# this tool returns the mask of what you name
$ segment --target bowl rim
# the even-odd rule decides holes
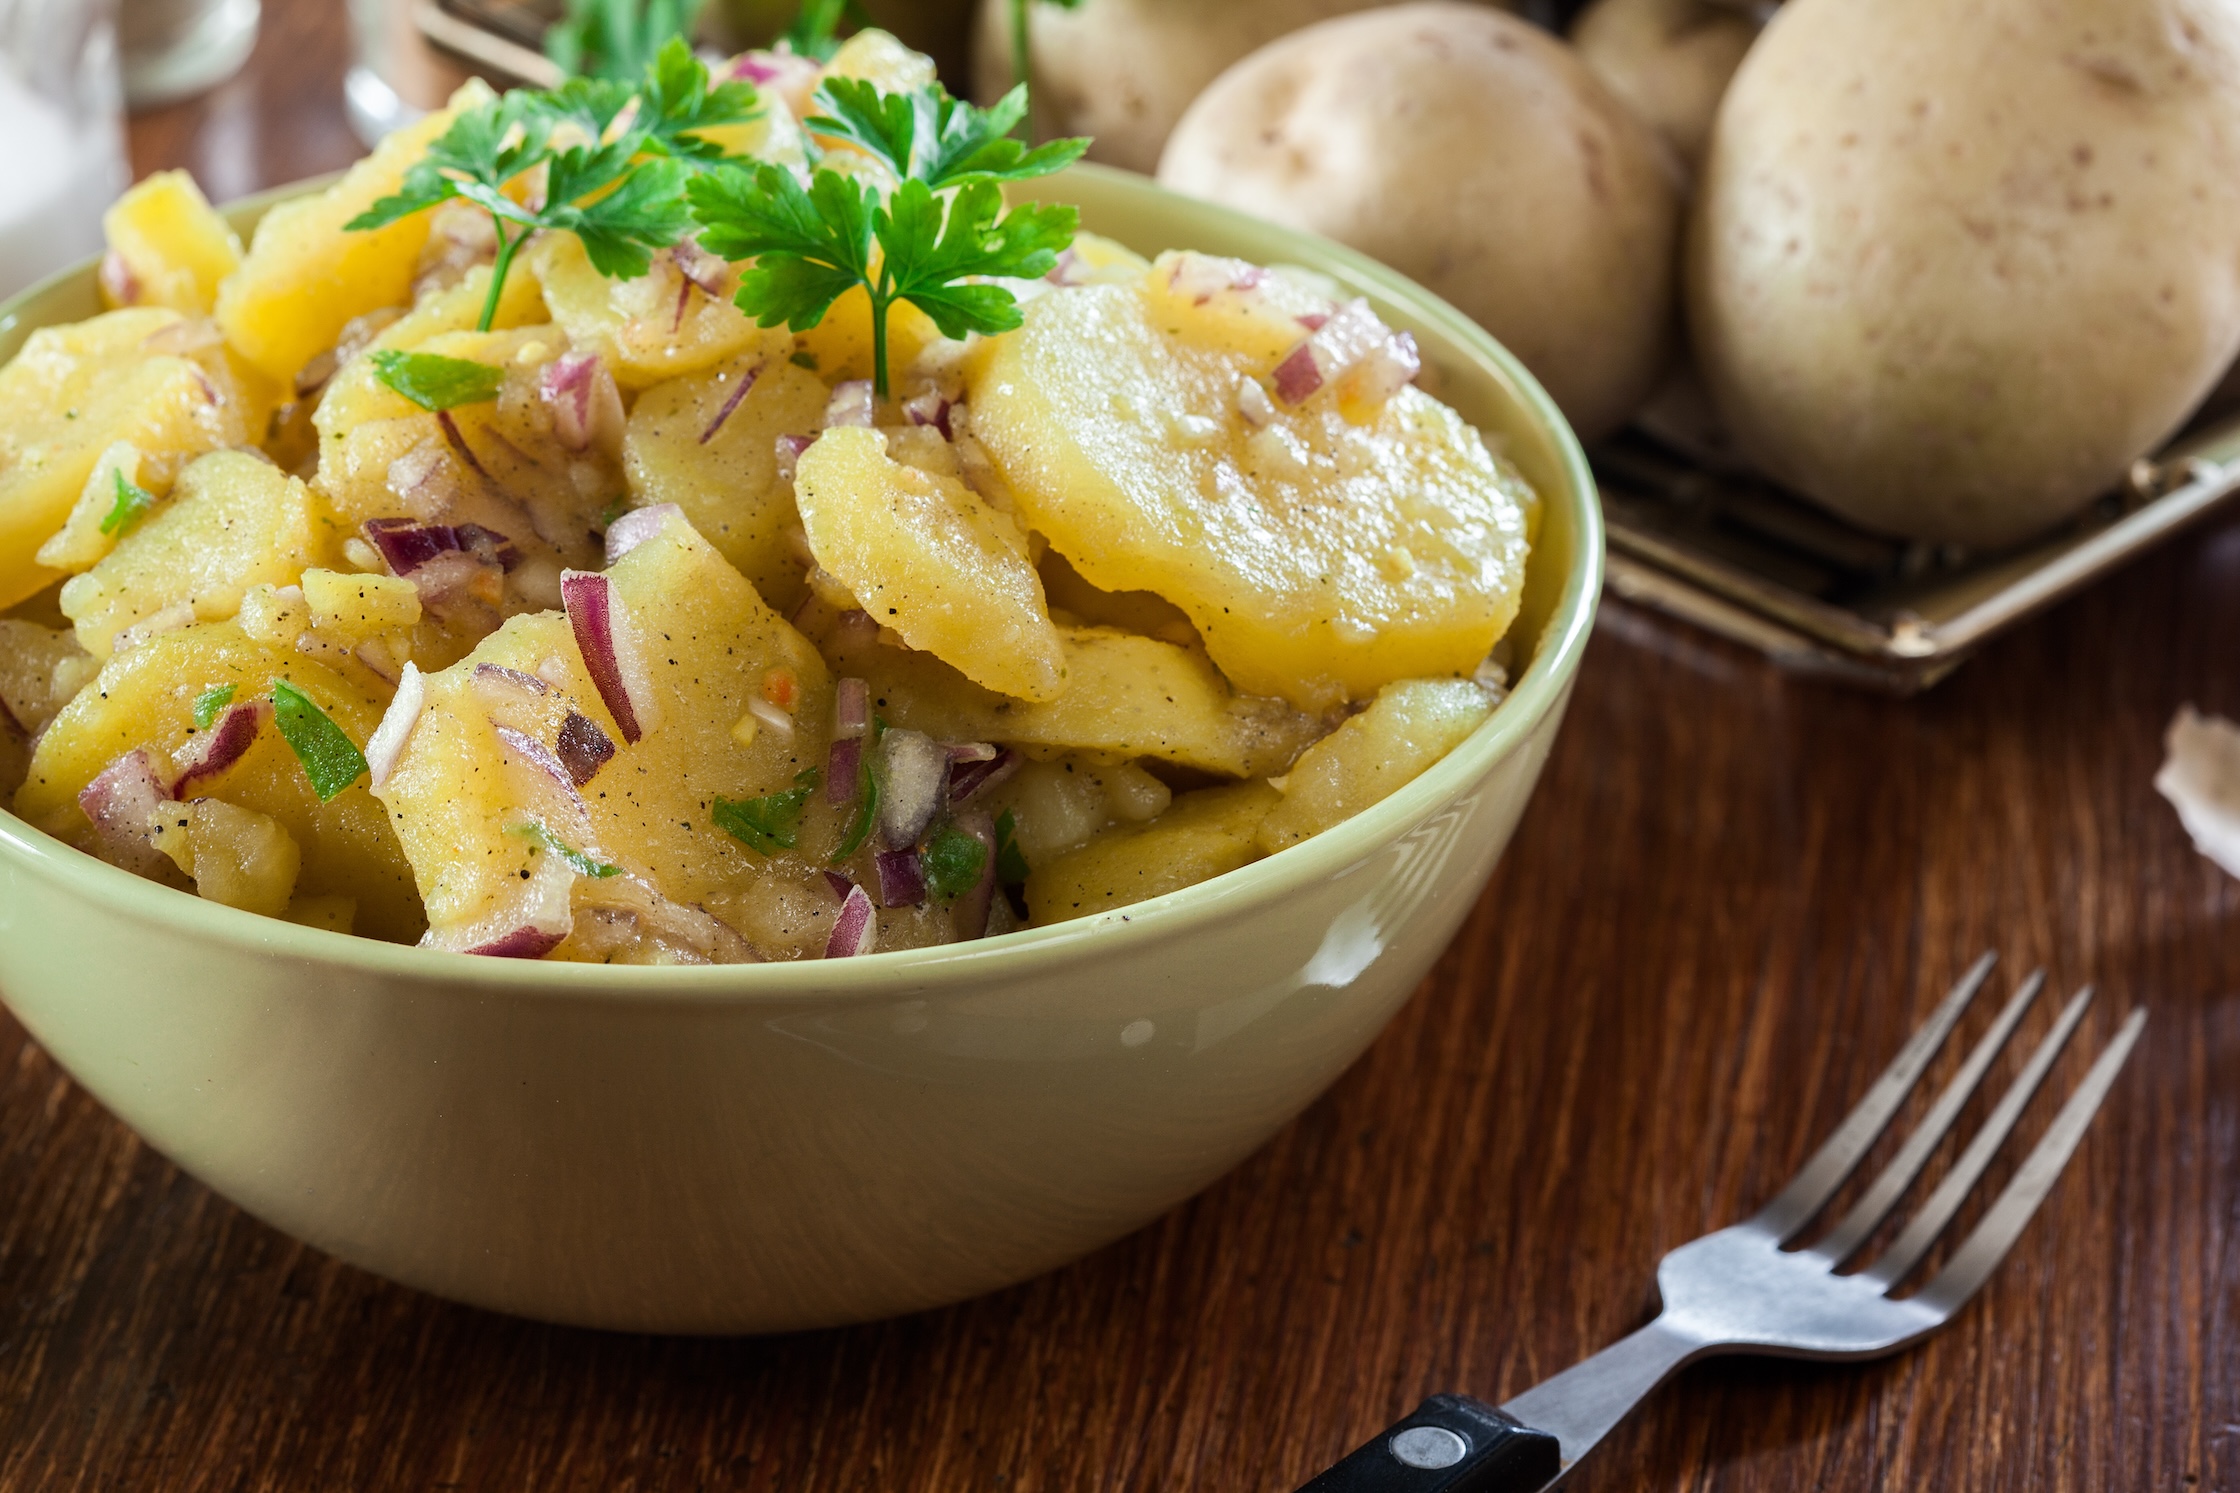
[[[1402,274],[1338,242],[1162,188],[1147,176],[1084,162],[1068,169],[1115,191],[1152,194],[1228,227],[1284,237],[1310,248],[1313,261],[1420,321],[1435,324],[1459,346],[1499,371],[1556,449],[1564,490],[1539,495],[1551,508],[1561,505],[1572,528],[1574,556],[1528,667],[1490,717],[1438,762],[1386,798],[1323,833],[1232,872],[1126,907],[982,941],[879,952],[845,960],[791,960],[739,965],[643,967],[485,958],[307,927],[199,899],[110,865],[33,827],[0,802],[0,858],[132,920],[243,953],[279,956],[395,981],[561,1000],[623,995],[652,1009],[667,1004],[818,1002],[922,993],[983,978],[1017,978],[1073,959],[1079,945],[1167,939],[1291,895],[1307,884],[1338,876],[1427,818],[1479,780],[1560,709],[1587,645],[1604,579],[1604,533],[1597,491],[1581,443],[1546,391],[1505,346],[1455,307]],[[97,265],[97,257],[61,270],[0,303],[0,329],[12,328],[35,297]],[[224,207],[229,217],[284,201],[333,180],[331,173],[270,189]]]

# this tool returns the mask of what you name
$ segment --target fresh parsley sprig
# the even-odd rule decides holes
[[[699,131],[753,118],[758,110],[753,85],[738,80],[715,84],[682,40],[672,37],[648,64],[636,89],[606,79],[576,79],[552,91],[517,91],[462,114],[406,173],[397,193],[381,199],[344,226],[350,230],[373,230],[453,199],[465,199],[491,214],[498,249],[478,328],[490,329],[514,255],[539,230],[571,232],[581,241],[594,268],[611,279],[644,275],[654,251],[678,243],[693,225],[682,195],[685,178],[730,159]]]
[[[688,37],[706,0],[568,0],[562,18],[548,28],[543,39],[546,56],[568,75],[605,79],[633,80],[641,76],[654,56],[671,40]]]
[[[379,348],[370,355],[375,378],[385,386],[428,412],[440,412],[461,406],[495,400],[503,386],[504,370],[478,361],[421,352]]]
[[[794,18],[782,35],[782,39],[794,53],[821,63],[830,60],[840,45],[838,31],[843,21],[852,21],[860,25],[869,23],[857,0],[803,0]]]
[[[791,173],[773,165],[695,177],[686,188],[705,248],[729,260],[751,260],[734,300],[762,326],[816,327],[839,296],[860,285],[870,297],[875,393],[890,394],[886,322],[894,303],[908,300],[951,338],[1008,331],[1022,322],[1015,295],[1000,285],[966,282],[980,278],[1036,278],[1048,273],[1078,228],[1078,213],[1070,206],[1027,204],[1006,211],[999,183],[1044,176],[1078,160],[1088,141],[1063,139],[1031,150],[1006,135],[1026,110],[1023,89],[986,111],[953,99],[939,85],[891,95],[856,80],[833,79],[820,87],[809,129],[851,143],[886,167],[898,184],[892,188],[820,165],[806,187]]]

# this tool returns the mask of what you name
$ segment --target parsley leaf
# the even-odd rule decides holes
[[[717,827],[749,848],[767,856],[796,847],[800,823],[817,778],[813,768],[797,776],[797,788],[754,799],[735,800],[717,796],[711,805],[711,819]]]
[[[602,79],[637,79],[664,45],[688,36],[705,0],[567,0],[564,16],[545,31],[544,46],[546,55],[567,74]]]
[[[112,508],[99,524],[99,532],[106,536],[117,535],[139,522],[156,503],[154,496],[126,477],[121,469],[113,469],[114,495]]]
[[[1005,887],[1023,886],[1030,873],[1030,866],[1016,839],[1016,816],[1013,810],[1006,808],[996,821],[998,879]]]
[[[310,696],[286,679],[273,680],[272,697],[279,731],[295,755],[322,804],[340,795],[369,770],[361,750]]]
[[[192,717],[197,729],[206,730],[210,728],[220,713],[230,705],[235,695],[235,686],[229,684],[210,687],[197,696],[192,706]]]
[[[754,84],[736,79],[711,84],[710,72],[682,40],[673,39],[661,49],[649,67],[639,97],[641,109],[635,123],[644,132],[640,149],[700,165],[732,159],[721,145],[696,133],[702,130],[750,121],[762,114]]]
[[[952,900],[970,891],[978,884],[988,858],[987,847],[976,837],[949,825],[942,828],[932,837],[921,856],[921,865],[927,887],[943,901]]]
[[[495,400],[503,384],[503,370],[490,364],[427,353],[380,349],[370,355],[377,381],[423,409],[433,412]]]
[[[838,49],[838,29],[845,18],[861,25],[869,22],[856,0],[804,0],[781,38],[793,52],[821,63],[829,61]]]
[[[506,834],[528,839],[561,858],[580,875],[595,879],[606,879],[622,873],[619,866],[599,861],[590,855],[569,846],[541,821],[533,818],[508,827]]]
[[[705,248],[728,259],[755,261],[741,277],[735,302],[762,326],[815,327],[839,296],[860,285],[870,297],[876,394],[889,394],[887,320],[896,301],[914,303],[950,338],[1008,330],[1021,324],[1015,296],[1002,286],[964,282],[981,277],[1032,278],[1046,274],[1079,226],[1073,207],[1026,203],[1006,213],[998,181],[1027,179],[1058,170],[1081,156],[1086,140],[1061,140],[1031,151],[1003,135],[1025,110],[1023,90],[986,112],[952,98],[938,85],[893,95],[856,80],[833,79],[816,96],[828,113],[809,120],[811,129],[852,143],[888,166],[900,183],[893,190],[826,168],[816,170],[806,190],[792,174],[773,166],[694,178],[686,187]]]

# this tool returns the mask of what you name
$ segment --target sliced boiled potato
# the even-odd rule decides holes
[[[98,671],[99,663],[84,651],[71,631],[59,631],[22,618],[0,618],[0,707],[24,733],[38,734]]]
[[[183,470],[171,499],[123,537],[110,556],[63,586],[62,609],[75,623],[79,642],[98,657],[109,655],[120,632],[183,603],[199,622],[233,617],[251,586],[293,584],[305,568],[331,553],[340,542],[303,483],[248,452],[224,451],[200,457]]]
[[[126,524],[118,515],[119,479],[156,501],[167,496],[176,477],[176,460],[153,461],[128,441],[117,441],[100,454],[64,525],[37,550],[38,564],[73,575],[91,568],[112,551]]]
[[[686,522],[674,518],[615,564],[608,576],[646,668],[661,723],[630,744],[601,699],[565,617],[550,613],[514,618],[460,663],[426,680],[427,703],[392,774],[379,790],[416,871],[435,935],[456,937],[501,915],[542,850],[520,832],[525,816],[535,812],[572,850],[611,865],[680,904],[702,904],[764,873],[768,861],[714,826],[714,798],[752,799],[793,790],[804,770],[823,765],[829,743],[833,691],[823,661]],[[504,723],[554,748],[570,711],[593,722],[615,752],[582,786],[580,811],[496,731]],[[511,703],[475,681],[477,665],[493,664],[536,678],[547,688]],[[745,740],[733,728],[745,699],[786,699],[792,729],[765,726]]]
[[[1094,585],[1107,591],[1152,590],[1188,612],[1213,658],[1240,689],[1321,710],[1401,678],[1469,674],[1510,624],[1519,604],[1527,547],[1523,486],[1456,413],[1409,386],[1356,425],[1323,397],[1290,408],[1267,404],[1257,430],[1240,412],[1240,390],[1271,372],[1229,346],[1171,332],[1158,323],[1145,286],[1095,285],[1043,296],[1028,305],[1023,329],[990,341],[970,372],[971,425],[1014,490],[1021,516]]]
[[[1124,825],[1104,832],[1079,849],[1031,870],[1025,889],[1031,920],[1039,926],[1123,907],[1211,879],[1259,859],[1265,853],[1254,838],[1263,820],[1282,798],[1265,783],[1255,782],[1200,790],[1177,797],[1164,813],[1142,825]]]
[[[188,172],[176,170],[154,173],[131,188],[104,214],[103,226],[111,257],[101,275],[103,295],[113,304],[166,307],[193,316],[208,316],[215,306],[219,283],[239,266],[242,256],[240,241],[225,221],[210,205]]]
[[[418,412],[418,408],[378,381],[372,354],[384,350],[428,350],[428,343],[452,333],[474,335],[488,288],[489,267],[477,265],[456,285],[427,296],[412,310],[380,330],[362,350],[334,373],[323,389],[312,420],[325,445],[364,422]],[[496,334],[549,323],[538,280],[525,264],[518,264],[508,276],[491,329]],[[541,340],[534,336],[490,345],[514,352],[527,341]],[[555,328],[543,339],[556,354],[565,338]]]
[[[1283,785],[1283,802],[1270,811],[1256,832],[1259,846],[1270,853],[1322,832],[1384,799],[1444,757],[1492,713],[1493,700],[1473,682],[1458,680],[1414,680],[1385,686],[1368,708],[1302,754]]]
[[[241,411],[199,362],[183,356],[149,353],[148,339],[183,324],[178,312],[158,307],[113,311],[73,325],[35,330],[17,357],[0,370],[0,407],[8,417],[0,432],[0,609],[25,600],[59,579],[59,572],[37,562],[35,553],[64,525],[103,452],[122,441],[147,454],[198,454],[244,440]]]
[[[539,237],[527,256],[543,286],[544,299],[574,347],[607,356],[620,387],[637,390],[753,351],[783,357],[791,352],[791,336],[780,329],[760,329],[725,296],[712,296],[681,274],[673,257],[658,253],[646,275],[626,280],[609,280],[594,267],[576,236],[562,233]]]
[[[817,325],[794,338],[805,364],[829,382],[870,379],[874,374],[871,306],[868,294],[860,285],[839,296]],[[910,367],[928,347],[941,340],[939,330],[931,320],[909,302],[898,302],[889,309],[887,333],[891,371]]]
[[[911,647],[935,655],[976,684],[1025,701],[1050,701],[1066,691],[1065,656],[1025,540],[1011,516],[993,508],[961,482],[889,459],[886,438],[877,430],[855,427],[828,430],[801,456],[796,481],[797,504],[817,564],[845,584],[875,621],[896,631]]]
[[[805,595],[804,567],[787,532],[799,522],[791,488],[779,475],[776,442],[785,435],[812,436],[820,427],[830,392],[818,378],[791,363],[783,345],[774,358],[751,353],[688,376],[659,383],[641,393],[630,413],[623,442],[623,463],[634,506],[673,503],[775,609],[790,613]],[[742,397],[739,383],[753,380]]]
[[[1237,695],[1201,651],[1110,629],[1060,628],[1068,688],[1054,700],[1037,703],[1011,698],[977,686],[931,654],[880,645],[828,644],[836,671],[868,680],[874,707],[891,721],[944,740],[1010,742],[1033,748],[1082,750],[1117,758],[1148,757],[1236,777],[1257,777],[1282,771],[1323,731],[1319,721],[1273,699]]]
[[[215,316],[230,345],[271,379],[289,382],[318,354],[334,346],[346,323],[371,311],[409,303],[414,273],[429,232],[429,213],[420,212],[375,230],[345,231],[345,224],[400,187],[405,173],[460,113],[490,98],[487,86],[472,81],[457,92],[447,108],[397,130],[322,193],[273,207],[259,223],[242,266],[220,286]]]
[[[265,916],[280,917],[288,910],[301,869],[302,851],[283,825],[269,815],[206,796],[178,805],[157,823],[154,844],[194,881],[201,897]]]
[[[232,689],[231,703],[244,704],[269,696],[274,679],[287,679],[311,697],[354,742],[364,744],[381,718],[385,685],[357,667],[330,668],[286,646],[257,642],[230,621],[192,626],[158,636],[107,663],[93,687],[80,691],[39,740],[29,777],[15,798],[15,810],[26,822],[82,848],[93,848],[93,829],[78,806],[78,794],[119,755],[142,747],[175,759],[196,739],[195,704],[214,690]],[[384,813],[362,781],[322,804],[297,759],[269,717],[246,752],[229,767],[194,782],[188,796],[216,798],[269,817],[283,827],[302,852],[298,894],[357,898],[359,932],[402,942],[417,937],[423,922],[411,873]]]

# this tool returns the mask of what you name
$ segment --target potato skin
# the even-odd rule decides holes
[[[1663,137],[1691,168],[1700,162],[1725,88],[1761,28],[1752,17],[1705,0],[1594,0],[1573,25],[1569,36],[1583,62],[1624,102]]]
[[[1679,220],[1678,167],[1661,141],[1582,66],[1566,44],[1505,13],[1449,0],[1428,0],[1322,23],[1285,37],[1231,68],[1191,106],[1169,142],[1158,173],[1161,184],[1347,242],[1424,283],[1488,328],[1543,382],[1584,440],[1614,430],[1648,396],[1666,366],[1675,329],[1673,269]]]
[[[1162,145],[1188,105],[1223,69],[1275,38],[1320,20],[1383,5],[1393,0],[1093,0],[1072,10],[1030,0],[1030,45],[1038,134],[1092,136],[1091,159],[1147,173],[1156,170]],[[974,40],[973,92],[982,104],[995,102],[1014,84],[1009,0],[982,0]]]
[[[2240,11],[2203,0],[1791,0],[1747,57],[1721,107],[1691,223],[1686,286],[1692,340],[1719,410],[1765,470],[1855,522],[1897,534],[1992,548],[2012,544],[2071,514],[2173,431],[2216,380],[2240,339]]]

